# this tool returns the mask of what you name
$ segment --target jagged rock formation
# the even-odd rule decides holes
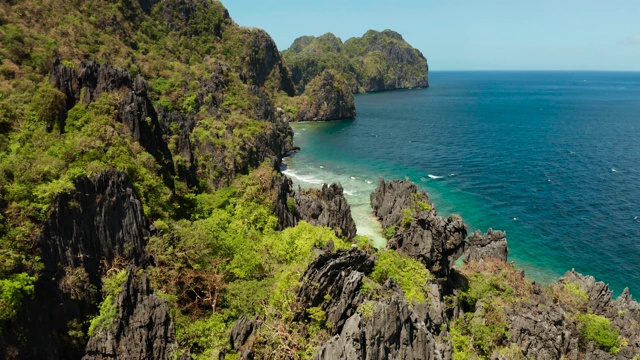
[[[348,252],[326,253],[322,254],[311,263],[301,278],[305,280],[297,296],[301,310],[295,317],[296,322],[306,319],[308,315],[305,310],[314,307],[319,307],[326,312],[327,320],[331,325],[330,329],[331,333],[339,333],[348,318],[355,314],[358,307],[364,300],[363,294],[358,291],[363,277],[372,271],[374,264],[373,257],[361,251],[353,250]]]
[[[290,96],[295,95],[295,89],[288,70],[273,39],[264,30],[258,29],[253,29],[249,31],[248,47],[242,59],[245,68],[247,69],[246,76],[251,79],[253,84],[262,88],[270,78],[274,77],[273,83],[277,84],[277,88],[283,91]]]
[[[428,87],[428,67],[426,58],[417,50],[406,43],[400,34],[390,30],[385,30],[381,32],[370,30],[360,38],[351,38],[344,43],[334,35],[329,33],[319,37],[305,36],[296,39],[289,49],[283,51],[283,55],[291,71],[292,79],[299,93],[304,93],[309,83],[325,70],[332,69],[342,74],[353,93],[358,93],[406,88]]]
[[[489,229],[487,233],[483,235],[479,230],[471,234],[467,239],[466,245],[463,256],[463,262],[477,261],[484,258],[493,258],[506,261],[508,252],[506,237],[506,233]]]
[[[437,336],[430,332],[425,323],[406,300],[391,278],[385,285],[385,292],[390,293],[386,299],[372,303],[373,309],[372,314],[356,314],[349,318],[341,332],[319,348],[314,358],[319,360],[326,359],[450,359],[452,351],[451,344],[445,337]]]
[[[116,301],[116,316],[117,322],[111,327],[98,330],[89,340],[83,360],[118,359],[169,359],[175,352],[177,347],[174,323],[170,316],[168,303],[157,296],[151,288],[149,280],[145,273],[138,280],[135,274],[136,268],[131,265],[128,269],[128,277]]]
[[[307,85],[305,96],[300,97],[297,105],[299,108],[292,121],[325,121],[349,119],[355,118],[356,114],[355,104],[355,100],[347,84],[341,75],[333,70],[326,70],[317,76]]]
[[[532,288],[528,299],[514,306],[506,306],[505,311],[505,317],[509,330],[510,340],[517,344],[522,350],[525,358],[546,359],[558,359],[565,355],[575,358],[578,351],[578,339],[576,335],[577,329],[567,318],[565,311],[546,296],[542,288],[536,284]]]
[[[278,220],[278,225],[279,231],[289,227],[295,227],[300,219],[300,215],[297,209],[295,198],[296,196],[294,189],[292,180],[284,175],[276,176],[273,180],[273,191],[275,191],[276,197],[274,204],[274,213]]]
[[[278,175],[273,180],[273,190],[275,194],[274,212],[278,219],[278,226],[280,230],[290,227],[294,227],[301,219],[312,225],[327,227],[334,229],[336,236],[351,239],[356,235],[356,226],[351,214],[350,207],[344,196],[342,185],[334,183],[330,185],[324,184],[321,189],[304,189],[298,188],[298,192],[294,191],[291,179],[284,175]]]
[[[69,335],[76,331],[86,331],[86,320],[88,316],[96,313],[101,289],[101,276],[117,257],[126,262],[133,261],[140,264],[145,261],[144,247],[149,236],[148,223],[144,215],[141,203],[126,175],[115,171],[108,171],[93,179],[81,178],[74,181],[75,191],[59,196],[53,204],[51,214],[45,223],[36,245],[44,267],[35,287],[34,297],[25,299],[23,307],[18,316],[2,334],[0,341],[0,348],[11,349],[17,359],[41,359],[80,358],[84,351],[84,341]],[[24,337],[18,337],[19,329],[24,330]]]
[[[240,358],[244,359],[253,357],[251,350],[252,337],[258,329],[260,325],[259,319],[250,320],[246,315],[242,315],[236,322],[230,333],[229,340],[230,348],[240,353]]]
[[[174,170],[172,155],[163,137],[157,114],[147,94],[147,85],[141,77],[137,76],[133,78],[127,70],[106,64],[98,64],[92,61],[82,61],[79,71],[73,69],[63,65],[60,59],[55,60],[49,81],[66,96],[66,110],[58,120],[59,129],[63,133],[66,116],[66,112],[81,101],[88,104],[97,100],[104,93],[118,93],[120,98],[117,111],[117,120],[127,126],[133,138],[137,141],[162,164],[165,170],[172,174]]]
[[[381,221],[383,228],[387,228],[397,224],[403,219],[404,215],[402,211],[411,207],[412,201],[423,201],[433,207],[428,196],[424,191],[418,192],[417,185],[406,178],[404,181],[396,180],[385,182],[383,178],[379,178],[377,187],[370,196],[371,205],[375,214]]]
[[[295,197],[296,209],[301,219],[306,221],[312,225],[324,226],[332,228],[335,230],[337,236],[352,239],[356,234],[356,226],[351,214],[350,207],[343,195],[343,189],[341,185],[335,183],[328,186],[325,183],[320,190],[315,189],[303,190],[299,188],[298,192]]]
[[[384,227],[396,226],[396,234],[387,242],[387,248],[402,252],[422,262],[433,273],[446,276],[453,263],[462,253],[467,232],[465,224],[459,216],[453,215],[447,219],[437,216],[435,210],[431,204],[426,193],[417,191],[417,185],[407,180],[403,181],[397,180],[386,182],[381,178],[376,189],[371,195],[371,203],[375,213],[381,220]]]
[[[608,318],[611,322],[619,331],[621,336],[627,340],[629,346],[622,349],[618,357],[624,359],[631,359],[635,355],[640,355],[640,304],[632,299],[627,287],[615,301],[612,297],[612,293],[608,286],[602,282],[597,282],[594,277],[580,274],[572,270],[564,275],[558,282],[569,282],[577,284],[579,288],[587,294],[588,298],[588,302],[587,307],[594,313]],[[594,350],[592,358],[614,358],[596,349]]]

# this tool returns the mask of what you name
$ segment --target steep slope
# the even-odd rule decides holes
[[[473,232],[465,242],[449,233],[424,192],[418,192],[415,184],[408,181],[381,181],[371,197],[373,206],[381,220],[398,219],[388,226],[399,226],[393,237],[396,244],[406,239],[420,239],[409,246],[396,246],[390,242],[389,250],[353,249],[346,251],[327,249],[314,260],[300,277],[299,289],[291,313],[239,321],[232,333],[231,350],[243,359],[271,357],[280,358],[357,359],[633,359],[640,353],[638,311],[640,306],[626,291],[615,301],[607,286],[591,277],[571,272],[552,284],[543,287],[526,279],[523,272],[506,262],[506,240],[502,232],[490,231],[485,235]],[[449,269],[464,250],[465,265]],[[445,263],[442,249],[453,249]],[[466,225],[460,224],[458,234],[466,235]]]
[[[361,37],[348,39],[343,45],[341,40],[331,33],[326,34],[319,37],[305,36],[296,39],[289,49],[282,51],[283,55],[291,71],[293,81],[299,93],[303,93],[310,82],[324,71],[330,69],[342,74],[353,93],[390,90],[394,89],[428,87],[428,67],[426,58],[416,49],[412,47],[396,32],[389,30],[381,31],[370,30]]]
[[[282,235],[274,230],[277,219],[272,216],[276,189],[262,178],[273,178],[283,155],[291,148],[292,130],[276,113],[273,99],[293,95],[294,88],[275,43],[264,31],[238,27],[220,2],[205,0],[117,1],[86,2],[66,1],[14,1],[0,3],[0,207],[0,358],[78,359],[87,351],[87,358],[122,357],[126,347],[130,356],[170,358],[178,352],[220,351],[213,342],[201,345],[190,337],[194,331],[224,337],[227,322],[235,320],[229,301],[237,296],[228,284],[237,280],[259,282],[268,290],[283,262],[294,260],[268,257],[263,264],[248,265],[242,252],[252,245],[256,256],[261,248],[278,245]],[[204,236],[184,237],[182,231],[205,232],[203,223],[220,220],[215,234],[222,239],[217,243],[206,243]],[[315,229],[302,222],[298,230],[309,234],[320,243],[336,236],[329,229]],[[169,251],[195,245],[202,249],[203,263],[183,255],[166,256]],[[185,329],[219,319],[217,331]],[[183,282],[175,285],[162,275],[174,271]],[[161,287],[169,297],[161,300],[153,292]],[[215,295],[215,299],[200,299],[206,293]]]

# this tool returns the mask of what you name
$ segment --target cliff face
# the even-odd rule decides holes
[[[356,114],[355,104],[355,100],[347,84],[341,75],[333,70],[325,70],[314,78],[307,86],[305,94],[297,98],[297,113],[293,114],[292,121],[325,121],[349,119],[355,118]]]
[[[170,316],[168,303],[156,295],[151,288],[149,280],[144,273],[138,280],[135,274],[135,267],[129,266],[128,275],[116,300],[116,325],[95,332],[86,345],[86,353],[82,360],[97,359],[169,359],[176,352],[177,348],[174,323]]]
[[[327,69],[331,69],[343,74],[352,92],[357,93],[398,89],[428,87],[428,67],[426,58],[416,49],[412,47],[404,40],[400,34],[390,30],[385,30],[381,32],[370,30],[359,38],[352,38],[343,43],[340,39],[329,33],[319,37],[306,36],[296,39],[290,48],[282,52],[291,71],[293,81],[299,93],[303,93],[313,79]]]
[[[56,198],[50,215],[43,228],[42,233],[38,238],[36,248],[44,267],[36,284],[33,298],[27,298],[16,319],[3,331],[0,340],[5,358],[28,359],[79,359],[84,353],[85,340],[82,334],[87,331],[87,318],[98,313],[96,305],[101,301],[102,277],[106,270],[123,263],[144,264],[146,260],[145,248],[147,239],[150,235],[148,223],[142,209],[142,205],[127,176],[115,171],[108,171],[95,178],[80,178],[74,182],[75,191]],[[132,307],[122,304],[122,312],[133,311]],[[112,346],[107,341],[103,346]],[[139,304],[140,309],[147,304]]]

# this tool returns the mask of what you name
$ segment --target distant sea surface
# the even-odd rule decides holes
[[[380,226],[371,215],[369,196],[381,176],[387,179],[410,179],[428,192],[440,215],[460,214],[471,230],[492,228],[506,231],[510,251],[509,258],[531,278],[542,283],[553,281],[572,268],[606,283],[618,294],[627,286],[636,298],[640,298],[640,73],[612,72],[431,72],[429,89],[390,91],[356,96],[357,116],[355,120],[326,123],[294,124],[295,142],[303,150],[286,160],[286,172],[301,187],[317,187],[326,182],[340,182],[351,205],[360,234],[369,235],[380,247],[384,244]]]

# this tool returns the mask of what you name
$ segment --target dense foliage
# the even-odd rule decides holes
[[[95,177],[113,168],[128,175],[152,228],[146,250],[153,260],[146,269],[154,288],[170,305],[180,351],[198,358],[212,358],[228,350],[228,333],[240,315],[259,315],[263,323],[253,349],[257,358],[311,358],[318,346],[330,338],[325,311],[319,307],[300,309],[296,298],[307,266],[331,239],[335,251],[352,247],[328,228],[314,227],[303,221],[280,232],[274,212],[277,153],[283,151],[282,141],[291,141],[289,127],[276,116],[275,105],[285,105],[284,113],[295,114],[316,98],[293,98],[293,85],[272,41],[264,31],[236,26],[220,2],[205,0],[161,0],[153,7],[141,6],[150,2],[122,0],[79,1],[30,0],[0,2],[0,232],[0,332],[19,315],[25,300],[34,295],[43,267],[37,243],[57,197],[75,191],[79,179]],[[386,30],[343,42],[332,35],[299,38],[286,53],[299,91],[326,69],[338,70],[354,93],[399,85],[416,86],[412,79],[426,79],[427,61],[396,33]],[[479,269],[467,264],[456,273],[463,279],[449,300],[461,313],[448,327],[455,358],[487,358],[495,354],[516,358],[520,351],[511,344],[503,307],[514,306],[529,295],[531,286],[510,264]],[[80,70],[82,59],[121,67],[133,78],[139,75],[146,82],[147,94],[159,114],[185,120],[163,123],[163,137],[177,171],[171,172],[168,165],[134,139],[131,129],[117,118],[125,93],[106,91],[90,101],[75,102],[48,81],[56,57],[69,69]],[[92,299],[98,311],[90,317],[69,324],[69,335],[80,349],[91,335],[111,327],[117,319],[116,300],[128,273],[124,264],[105,264],[100,288],[89,286],[85,270],[65,268],[66,277],[58,284],[75,299]],[[421,263],[394,251],[379,251],[372,271],[359,287],[366,300],[356,310],[365,318],[371,318],[383,285],[392,277],[412,305],[429,302],[427,286],[438,282]],[[593,341],[596,347],[615,354],[625,343],[608,319],[588,312],[588,295],[573,283],[548,287],[547,294],[565,308],[580,331],[582,347]],[[415,200],[404,215],[410,221],[416,212],[433,210],[428,202]],[[356,237],[356,247],[371,253],[376,252],[366,238]],[[307,314],[308,322],[293,321],[300,310]],[[392,238],[398,231],[395,226],[385,229],[385,237]],[[290,212],[296,211],[296,201],[290,198],[285,203]],[[405,59],[416,66],[398,66]],[[192,169],[195,180],[186,175]]]

